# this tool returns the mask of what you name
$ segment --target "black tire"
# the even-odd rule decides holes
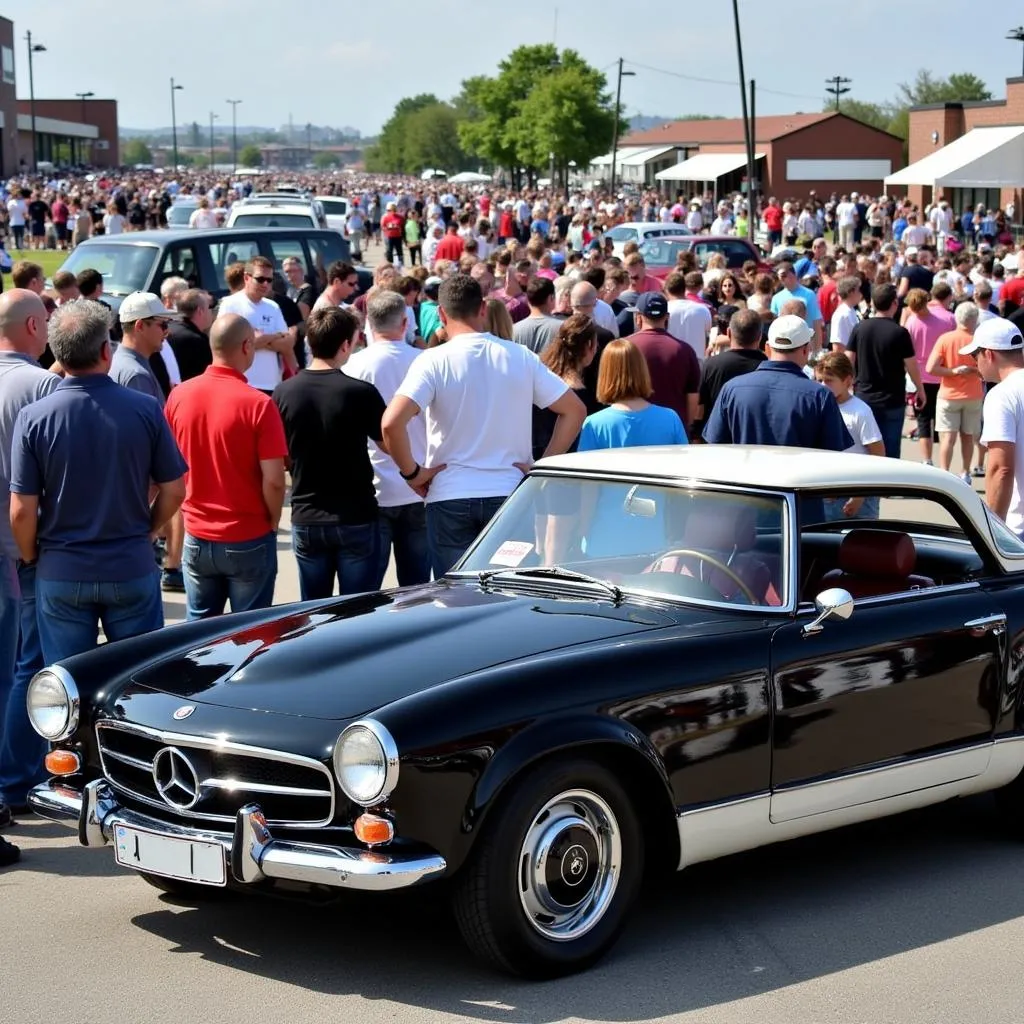
[[[493,813],[470,859],[454,882],[453,907],[462,936],[474,953],[492,965],[515,974],[538,979],[558,977],[586,969],[602,957],[619,937],[635,899],[643,876],[644,836],[632,801],[610,770],[588,759],[540,764],[512,782],[508,793]],[[529,889],[524,843],[542,829],[536,818],[556,797],[571,791],[589,794],[613,814],[621,850],[615,884],[600,916],[579,936],[556,939],[542,933],[543,921],[535,924],[527,910],[523,893]],[[565,870],[571,854],[580,846],[575,837],[586,835],[582,830],[566,831],[563,842],[572,844],[560,855],[558,843],[551,846],[550,872],[558,862],[561,880],[570,886]],[[597,865],[595,877],[600,877],[601,846],[595,846],[584,860],[584,878],[589,877],[591,861]],[[571,857],[570,870],[578,870],[579,857]],[[554,874],[544,876],[558,884]],[[574,797],[563,802],[573,806]]]
[[[148,884],[164,893],[184,901],[195,902],[209,902],[223,899],[227,892],[225,887],[205,885],[142,872],[136,873]]]
[[[1010,783],[994,791],[993,795],[1000,828],[1009,836],[1016,839],[1024,839],[1024,771]]]

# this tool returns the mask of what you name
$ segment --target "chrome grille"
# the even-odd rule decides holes
[[[330,770],[314,759],[209,737],[183,735],[130,724],[104,721],[95,726],[102,770],[112,787],[134,800],[186,818],[233,824],[238,809],[252,801],[260,804],[271,826],[301,828],[325,826],[334,818],[335,790]],[[157,753],[171,746],[186,757],[196,772],[201,796],[191,809],[170,805],[161,795],[153,768]]]

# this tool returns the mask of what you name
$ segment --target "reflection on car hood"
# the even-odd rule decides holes
[[[472,584],[443,582],[389,594],[374,594],[342,600],[311,610],[288,612],[258,626],[242,630],[181,655],[137,669],[132,679],[146,687],[203,703],[330,719],[355,716],[470,672],[555,649],[669,625],[674,618],[652,607],[483,592]]]

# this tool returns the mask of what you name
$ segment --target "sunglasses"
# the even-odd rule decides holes
[[[252,280],[260,284],[268,285],[272,284],[272,277],[267,276],[251,275]]]

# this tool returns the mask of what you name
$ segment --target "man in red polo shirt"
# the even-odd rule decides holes
[[[403,260],[403,243],[405,220],[397,211],[397,203],[393,201],[387,203],[386,212],[381,221],[381,230],[386,240],[386,262],[401,264]]]
[[[458,224],[453,220],[448,226],[446,235],[441,240],[437,247],[434,261],[446,260],[457,262],[462,256],[464,249],[464,239],[458,235]]]
[[[188,619],[200,619],[222,614],[229,599],[233,613],[272,605],[277,569],[276,533],[284,501],[287,446],[281,417],[272,399],[248,384],[245,375],[256,355],[254,330],[243,317],[228,313],[215,321],[209,335],[213,362],[201,375],[184,382],[173,390],[164,409],[173,435],[189,466],[182,512],[186,531],[182,563]]]

